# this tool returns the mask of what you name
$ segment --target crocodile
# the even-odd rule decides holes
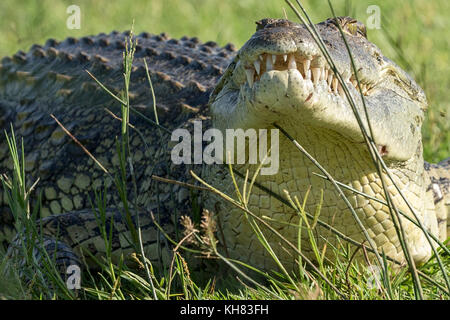
[[[215,42],[202,43],[196,38],[171,39],[166,35],[139,34],[129,92],[132,106],[141,113],[130,113],[130,142],[134,175],[128,174],[125,179],[132,184],[135,178],[137,192],[128,191],[130,209],[139,217],[144,247],[150,260],[170,257],[170,245],[161,234],[152,217],[152,212],[166,233],[179,239],[182,235],[179,226],[180,216],[190,216],[201,207],[214,213],[220,227],[220,247],[226,255],[266,269],[277,267],[268,251],[264,249],[241,209],[211,193],[184,186],[197,184],[190,171],[195,172],[210,184],[229,195],[237,193],[228,166],[223,164],[173,164],[170,132],[182,127],[191,132],[196,121],[201,121],[203,129],[215,128],[224,133],[228,129],[265,129],[282,128],[297,141],[338,181],[354,189],[343,191],[379,252],[401,263],[406,260],[388,207],[378,200],[386,201],[382,182],[341,84],[305,26],[286,20],[269,18],[258,21],[256,31],[238,52],[232,44],[220,48]],[[43,46],[35,45],[26,53],[21,51],[0,61],[0,125],[7,130],[11,122],[17,136],[22,137],[25,145],[26,173],[30,184],[39,178],[33,193],[42,195],[40,212],[45,248],[51,252],[58,251],[59,264],[79,263],[82,250],[89,250],[95,257],[104,255],[105,245],[92,208],[96,192],[105,190],[106,216],[113,219],[112,242],[113,254],[120,256],[134,251],[114,182],[114,172],[118,172],[119,160],[115,143],[121,128],[119,103],[100,87],[84,70],[88,70],[113,92],[119,93],[123,86],[123,54],[129,32],[113,33],[79,38],[68,38],[61,42],[51,39]],[[411,217],[411,212],[398,190],[402,192],[429,233],[442,240],[447,238],[450,176],[450,158],[435,165],[423,161],[421,129],[427,106],[425,94],[412,78],[369,41],[363,24],[349,17],[331,18],[315,25],[360,114],[364,112],[361,93],[364,97],[375,143],[395,183],[382,173],[394,205]],[[297,243],[299,215],[282,201],[287,189],[291,198],[297,197],[312,214],[321,203],[319,220],[360,243],[367,241],[348,207],[331,183],[314,174],[319,170],[285,135],[279,134],[279,171],[272,175],[258,175],[246,208],[257,216],[269,219],[277,231],[288,240]],[[431,257],[433,245],[416,225],[401,216],[409,249],[415,262],[421,265]],[[0,238],[8,245],[14,236],[13,219],[6,206],[6,196],[0,197]],[[285,248],[275,234],[264,231],[268,243],[283,263],[295,264],[299,256]],[[320,248],[327,244],[336,245],[338,241],[322,223],[313,228]],[[10,172],[12,168],[5,142],[2,138],[0,152],[0,172]],[[232,169],[250,176],[258,172],[261,163],[234,164]],[[353,57],[361,87],[360,92],[338,24],[343,30]],[[101,163],[105,171],[57,124],[51,114]],[[156,100],[155,109],[142,58],[147,60]],[[302,251],[312,257],[306,233],[302,232]],[[156,175],[178,183],[162,182]],[[159,126],[154,125],[156,109]],[[234,176],[241,184],[243,177]]]

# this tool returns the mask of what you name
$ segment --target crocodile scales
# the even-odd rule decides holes
[[[372,163],[349,105],[313,39],[304,27],[286,20],[264,19],[257,23],[257,31],[237,54],[232,44],[222,48],[211,42],[201,44],[197,38],[171,39],[164,34],[157,36],[144,33],[137,36],[136,61],[131,78],[130,103],[153,120],[153,105],[141,57],[147,59],[154,87],[160,124],[167,129],[191,128],[193,120],[203,120],[204,127],[225,128],[272,128],[275,121],[293,135],[337,180],[384,201],[380,179]],[[42,192],[43,230],[47,249],[61,251],[61,261],[77,261],[82,247],[101,257],[105,248],[88,199],[93,199],[93,189],[107,188],[108,215],[114,216],[113,247],[115,255],[129,252],[133,249],[126,240],[127,229],[115,204],[113,183],[50,117],[53,113],[82,144],[112,173],[118,164],[114,138],[120,134],[121,123],[106,112],[105,107],[118,114],[118,104],[83,71],[88,70],[113,91],[119,92],[123,83],[122,55],[128,33],[113,33],[78,39],[69,38],[61,42],[50,40],[44,46],[34,45],[28,53],[21,52],[2,60],[0,70],[0,126],[7,129],[12,121],[17,135],[24,138],[28,181],[40,178],[35,193]],[[379,150],[398,184],[428,230],[442,240],[446,239],[449,198],[449,159],[434,166],[423,162],[420,129],[427,103],[423,91],[409,76],[366,39],[364,25],[347,17],[336,20],[344,29],[357,66]],[[140,214],[144,241],[150,258],[154,260],[164,242],[158,238],[156,228],[149,216],[149,211],[156,212],[168,234],[175,233],[179,217],[192,211],[194,198],[211,211],[215,212],[222,225],[224,236],[222,240],[227,255],[267,268],[275,264],[258,242],[241,212],[209,194],[196,195],[178,185],[167,184],[151,179],[152,174],[181,181],[193,182],[188,170],[193,169],[220,190],[233,194],[233,186],[226,166],[215,165],[193,166],[173,164],[170,159],[169,135],[160,135],[156,127],[132,114],[131,122],[138,130],[129,131],[138,188],[138,198],[130,201],[146,212]],[[329,184],[312,174],[317,169],[285,138],[280,136],[280,172],[273,176],[258,176],[259,184],[280,195],[285,189],[302,201],[307,189],[311,186],[306,208],[313,213],[323,191],[324,204],[319,218],[358,241],[364,238],[343,202]],[[347,196],[377,246],[393,259],[405,261],[386,206],[346,191]],[[275,228],[296,244],[297,229],[285,223],[298,224],[298,217],[292,210],[256,187],[249,200],[249,208],[258,215],[270,217],[281,222]],[[351,71],[349,58],[334,20],[330,19],[316,25],[339,70],[348,81],[349,90],[361,112],[361,104]],[[420,230],[402,219],[414,260],[421,264],[431,257],[431,248]],[[3,196],[1,200],[0,235],[6,244],[14,236],[12,220]],[[278,245],[279,240],[269,234],[267,239],[283,262],[294,263],[295,257]],[[3,138],[0,150],[0,172],[10,172],[12,167]],[[408,212],[397,191],[389,185],[395,204],[402,210]],[[236,165],[237,170],[255,172],[256,165]],[[336,243],[326,230],[327,242]],[[61,240],[54,246],[57,231]],[[319,244],[324,245],[323,237],[318,237]]]

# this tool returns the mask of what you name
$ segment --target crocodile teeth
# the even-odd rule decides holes
[[[305,79],[310,80],[311,80],[311,71],[312,70],[308,69],[305,75]]]
[[[289,56],[288,69],[297,69],[297,65],[295,59],[293,55],[291,55]]]
[[[306,59],[303,63],[303,68],[305,75],[306,76],[310,67],[311,61],[312,60]]]
[[[273,68],[272,59],[268,56],[267,55],[266,64],[266,72],[269,71],[273,70]]]
[[[326,81],[327,77],[327,70],[325,68],[321,68],[321,71],[320,80],[322,80]]]
[[[276,54],[263,53],[259,55],[257,59],[252,64],[245,67],[245,73],[249,87],[252,88],[256,81],[258,81],[263,73],[273,70],[295,70],[299,71],[299,75],[302,80],[307,80],[311,81],[313,85],[317,85],[321,81],[325,81],[328,85],[328,92],[341,96],[344,100],[345,96],[345,92],[338,79],[334,74],[333,71],[326,66],[322,67],[311,67],[312,59],[304,58],[300,66],[299,66],[294,53],[279,54],[278,59]],[[350,85],[359,90],[357,82],[354,75],[350,72],[345,72],[341,75],[345,84],[349,89]],[[362,94],[366,95],[370,88],[367,84],[360,83]]]
[[[362,88],[364,95],[368,90],[368,86],[365,84],[364,85],[363,83]]]
[[[313,80],[314,84],[317,84],[320,79],[321,75],[321,68],[311,68],[312,74],[313,76]]]
[[[364,93],[365,91],[365,85],[361,83],[360,82],[360,87],[362,92]]]
[[[256,61],[253,62],[255,63],[253,63],[257,74],[260,75],[260,63],[257,59]]]
[[[343,89],[343,88],[339,82],[338,86],[338,90],[339,94],[342,98],[345,98],[345,93]]]
[[[256,72],[252,69],[245,69],[246,77],[247,75],[247,80],[249,84],[250,88],[254,87],[253,86],[254,80],[254,72]]]
[[[331,86],[333,78],[333,76],[332,72],[330,72],[327,78],[327,82],[329,87]]]
[[[338,86],[338,79],[335,77],[333,77],[332,84],[333,92],[336,94],[338,94],[338,90],[337,92]]]
[[[343,79],[345,83],[349,82],[351,75],[352,74],[347,71],[345,71],[342,75]]]

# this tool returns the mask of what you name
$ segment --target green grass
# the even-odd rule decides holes
[[[318,252],[316,255],[318,268],[306,267],[302,264],[298,265],[298,273],[294,274],[285,271],[280,273],[268,273],[253,269],[239,262],[223,258],[216,250],[212,224],[203,218],[205,224],[193,227],[200,231],[194,233],[197,247],[213,256],[218,257],[218,261],[204,262],[210,269],[190,270],[191,265],[185,261],[186,252],[178,250],[171,263],[164,272],[155,273],[151,264],[141,255],[136,259],[141,268],[131,268],[121,263],[113,263],[109,249],[103,260],[97,261],[97,270],[89,270],[83,273],[82,284],[84,289],[75,294],[66,288],[55,269],[52,257],[47,256],[38,265],[25,253],[25,265],[20,268],[22,274],[18,274],[18,268],[8,268],[6,260],[0,263],[0,299],[139,299],[209,299],[213,300],[234,299],[409,299],[415,298],[414,287],[414,280],[405,267],[401,272],[393,272],[388,268],[387,276],[383,277],[380,269],[370,269],[364,264],[353,262],[353,249],[344,242],[338,242],[339,246],[328,249],[335,251],[336,259],[326,264]],[[29,190],[25,188],[25,174],[23,156],[19,155],[17,144],[12,130],[8,137],[14,169],[14,173],[3,187],[8,190],[10,205],[14,210],[19,230],[25,226],[23,249],[27,250],[37,234],[36,216],[31,214]],[[433,259],[419,269],[432,282],[422,280],[423,296],[427,299],[443,299],[442,292],[433,281],[443,284],[443,277],[436,260]],[[236,182],[238,200],[224,196],[225,200],[233,203],[245,210],[251,190],[251,185],[245,188]],[[307,227],[312,246],[315,247],[315,241],[301,204],[297,203],[297,209]],[[260,239],[265,236],[257,226],[251,212],[246,210],[250,216],[249,220]],[[95,203],[101,213],[105,209],[102,205],[102,194],[97,193]],[[99,216],[100,229],[104,230],[105,219]],[[450,259],[448,255],[444,259],[446,268],[450,267]],[[118,187],[126,181],[122,177],[116,182]],[[106,248],[109,242],[108,234],[104,233]],[[383,282],[377,287],[376,278]],[[125,157],[121,157],[122,167],[125,163]],[[24,283],[23,279],[31,279],[30,283]],[[211,188],[213,192],[220,194],[219,190]],[[122,117],[127,113],[124,109]],[[126,139],[122,140],[126,144]]]
[[[33,43],[43,43],[49,38],[63,39],[69,36],[77,37],[115,30],[129,30],[134,18],[136,34],[143,31],[154,33],[165,32],[174,37],[189,36],[197,36],[203,41],[213,40],[223,45],[230,42],[240,47],[255,30],[255,21],[265,17],[284,17],[283,7],[291,20],[298,21],[294,14],[282,0],[226,0],[184,0],[135,0],[131,2],[101,0],[97,1],[83,0],[77,1],[82,15],[80,30],[70,30],[66,28],[66,9],[73,1],[41,0],[2,0],[0,4],[0,56],[10,55],[19,50],[28,50]],[[384,54],[392,59],[412,75],[425,91],[429,104],[427,118],[423,127],[425,160],[435,162],[449,156],[450,152],[450,102],[447,91],[450,86],[450,51],[449,22],[450,3],[445,0],[433,0],[372,1],[368,0],[355,1],[341,0],[332,2],[337,15],[351,15],[366,23],[368,16],[366,12],[368,6],[376,3],[380,8],[383,29],[379,30],[373,29],[368,32],[369,39],[381,48]],[[331,16],[327,2],[316,1],[302,1],[314,22],[318,22]],[[388,30],[388,38],[383,30]]]
[[[308,263],[303,257],[297,275],[284,271],[278,274],[267,274],[240,263],[226,259],[219,254],[214,245],[214,234],[207,224],[195,227],[200,231],[194,234],[197,244],[202,251],[218,258],[212,267],[224,269],[223,273],[215,272],[217,277],[204,279],[184,261],[185,253],[180,249],[181,255],[176,254],[170,267],[164,272],[155,275],[153,268],[142,254],[138,257],[142,269],[138,270],[112,262],[110,251],[106,255],[105,260],[98,262],[100,273],[85,273],[82,283],[85,290],[79,293],[79,297],[91,299],[232,299],[400,299],[417,299],[417,280],[404,269],[401,273],[392,272],[388,267],[380,289],[375,289],[371,286],[373,274],[365,265],[353,261],[353,250],[344,242],[340,246],[328,249],[335,251],[336,261],[324,263],[301,205],[297,201],[291,203],[304,222],[318,261],[317,266]],[[266,2],[262,5],[255,1],[247,1],[245,8],[239,2],[169,1],[164,2],[153,1],[151,6],[134,0],[133,6],[110,5],[87,7],[88,2],[80,2],[83,14],[83,21],[93,21],[91,16],[102,16],[102,20],[80,31],[86,34],[115,29],[128,29],[129,21],[122,21],[130,17],[135,18],[135,31],[147,30],[156,33],[163,30],[180,37],[183,33],[222,43],[230,41],[240,46],[254,30],[252,21],[266,16],[279,17],[283,15],[280,8],[285,7],[291,19],[296,20],[284,2]],[[439,71],[437,60],[424,55],[422,60],[410,59],[414,56],[413,29],[420,38],[419,27],[428,15],[421,12],[423,20],[413,22],[408,32],[404,33],[405,25],[396,30],[389,26],[389,40],[384,32],[372,30],[372,40],[406,69],[413,73],[424,88],[436,94],[442,92],[433,86],[441,75],[444,82],[445,75],[433,73],[433,77],[428,77],[429,67]],[[31,286],[22,283],[15,269],[8,277],[0,277],[0,298],[49,298],[41,295],[50,280],[55,298],[64,299],[76,298],[73,294],[65,289],[53,267],[51,257],[47,257],[42,265],[37,265],[28,258],[24,271],[34,275]],[[28,9],[19,10],[8,1],[0,4],[1,12],[10,19],[15,15],[20,16],[31,23],[28,27],[33,32],[40,32],[38,27],[49,28],[43,39],[50,37],[62,38],[69,35],[78,36],[63,28],[54,31],[65,19],[65,3],[49,6],[49,2],[43,1],[39,6],[30,1]],[[14,160],[15,174],[4,188],[10,190],[10,203],[13,207],[20,230],[25,226],[26,234],[34,236],[38,233],[33,229],[35,216],[30,211],[28,191],[24,189],[24,169],[15,147],[15,142],[11,140],[10,146]],[[123,204],[127,202],[125,189],[133,187],[125,185],[126,155],[132,151],[127,144],[127,122],[130,105],[125,98],[130,74],[126,72],[124,84],[125,93],[122,99],[122,117],[124,123],[117,149],[120,156],[120,173],[115,180]],[[445,287],[443,274],[436,258],[419,268],[423,297],[427,299],[441,299],[443,294],[437,283]],[[435,132],[428,133],[429,138],[438,132],[444,137],[436,140],[428,139],[427,150],[435,159],[448,154],[448,124],[438,116],[427,121],[425,128],[432,127]],[[258,220],[247,208],[246,201],[249,197],[252,182],[245,180],[243,186],[235,183],[239,199],[224,199],[243,209],[260,241],[270,250]],[[40,35],[22,35],[20,30],[27,28],[17,23],[9,27],[10,32],[1,35],[0,44],[7,38],[13,51],[30,45],[26,41],[39,42]],[[351,14],[364,21],[366,5],[359,3],[353,7],[347,3],[336,2],[337,14]],[[386,5],[382,9],[382,18],[392,22],[394,17],[415,17],[416,13],[404,8],[391,8]],[[315,21],[331,15],[325,3],[307,9]],[[444,272],[449,269],[450,259],[448,255],[443,255]],[[439,114],[447,111],[449,105],[442,102],[447,109],[443,110],[432,108],[430,114]],[[417,6],[423,5],[426,10],[435,10],[424,1],[416,1]],[[218,22],[214,21],[218,9],[224,11]],[[134,239],[139,254],[138,230]],[[126,62],[130,63],[133,57],[127,54]],[[7,270],[4,265],[0,265],[0,273]],[[207,186],[213,192],[220,194],[219,190]],[[59,10],[63,13],[60,17],[53,13]],[[183,21],[183,26],[177,25],[173,21]],[[101,199],[96,203],[102,212]],[[416,46],[417,52],[427,44]],[[26,19],[27,13],[36,19]],[[211,25],[217,26],[218,33],[214,31]],[[107,23],[115,22],[109,29]],[[105,234],[106,245],[109,240]],[[10,15],[4,13],[12,10]]]

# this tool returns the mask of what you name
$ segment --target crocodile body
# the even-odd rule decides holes
[[[105,108],[120,116],[120,106],[94,82],[85,70],[89,70],[93,74],[109,88],[118,94],[123,88],[123,74],[122,58],[128,33],[114,32],[80,39],[69,38],[62,42],[50,40],[43,46],[35,45],[27,54],[20,52],[11,58],[2,59],[0,92],[1,126],[7,130],[13,123],[16,134],[24,139],[27,176],[30,183],[39,177],[36,194],[42,193],[41,217],[89,208],[89,195],[93,201],[93,190],[99,190],[105,186],[111,187],[112,181],[58,125],[49,115],[53,114],[114,176],[117,163],[115,137],[120,135],[121,123],[106,112]],[[151,94],[142,58],[146,58],[149,65],[154,92],[157,97],[157,111],[160,124],[170,130],[182,126],[189,118],[198,117],[204,112],[211,90],[235,53],[233,47],[220,48],[213,42],[202,44],[195,38],[171,39],[164,35],[152,35],[144,33],[136,37],[137,43],[130,92],[131,103],[148,117],[154,119]],[[174,174],[169,176],[174,178],[186,176],[184,166],[170,166],[170,158],[164,158],[162,145],[167,144],[167,134],[160,143],[156,128],[141,118],[131,114],[131,121],[145,138],[144,143],[135,130],[131,130],[130,142],[135,151],[134,158],[140,192],[147,193],[156,183],[150,179],[152,174],[166,176],[169,171]],[[3,241],[11,240],[13,233],[11,216],[2,197],[1,233]],[[6,140],[1,138],[1,171],[10,173],[12,168]],[[162,185],[159,190],[161,203],[174,202],[167,196],[179,194],[179,187]],[[156,198],[144,199],[140,205],[146,205]]]
[[[237,54],[231,44],[222,48],[211,42],[202,44],[195,38],[170,39],[165,35],[139,34],[130,92],[131,104],[149,118],[154,119],[153,104],[142,59],[147,59],[155,93],[159,123],[170,132],[177,128],[192,129],[193,120],[203,120],[203,128],[273,128],[273,121],[288,130],[337,180],[384,201],[379,178],[348,105],[333,78],[311,37],[304,27],[285,20],[264,19],[259,22],[257,31]],[[35,191],[42,194],[43,233],[50,244],[58,229],[62,242],[60,249],[68,260],[75,260],[82,247],[97,255],[104,253],[104,245],[88,199],[94,200],[93,190],[106,189],[108,207],[115,208],[118,203],[112,177],[102,171],[94,162],[51,118],[51,113],[114,175],[118,165],[115,137],[120,135],[121,122],[111,116],[105,108],[119,115],[120,106],[92,80],[84,70],[88,70],[116,93],[123,87],[122,55],[126,33],[113,33],[58,42],[50,39],[44,46],[35,46],[27,53],[20,52],[11,58],[3,58],[0,70],[0,126],[6,129],[12,122],[17,136],[24,137],[27,174],[30,182],[40,177]],[[426,107],[425,95],[413,80],[366,39],[361,25],[346,17],[340,21],[347,31],[351,50],[359,67],[377,144],[396,181],[429,231],[442,239],[446,238],[449,183],[449,163],[447,159],[438,165],[423,164],[420,128]],[[151,258],[155,257],[164,243],[148,215],[151,210],[170,235],[176,233],[179,216],[191,213],[194,199],[216,213],[223,227],[225,254],[269,268],[274,265],[258,242],[241,211],[209,194],[199,194],[177,185],[164,183],[150,178],[155,175],[185,182],[193,182],[188,170],[193,169],[220,190],[233,194],[233,185],[225,165],[174,165],[170,157],[170,135],[160,132],[157,127],[133,114],[130,121],[137,130],[130,129],[130,142],[133,152],[133,170],[137,179],[138,197],[133,199],[133,191],[128,192],[133,209],[140,212],[144,242]],[[336,191],[322,179],[313,175],[317,170],[287,139],[280,136],[280,173],[257,178],[259,184],[279,194],[285,189],[301,201],[311,185],[306,210],[313,213],[323,191],[324,204],[319,218],[358,241],[365,240]],[[387,208],[383,205],[345,191],[377,246],[399,262],[404,260]],[[249,200],[249,208],[258,215],[298,225],[298,214],[256,187]],[[350,63],[335,22],[328,20],[317,26],[341,73],[352,83]],[[431,256],[431,247],[417,228],[404,221],[414,259],[421,264]],[[107,212],[114,217],[113,248],[115,253],[120,254],[132,249],[125,238],[127,228],[116,208]],[[12,219],[1,196],[0,235],[6,244],[13,237]],[[11,164],[3,138],[0,147],[0,172],[11,172]],[[268,235],[268,241],[284,261],[292,263],[296,258],[277,245],[278,238]],[[297,228],[280,225],[276,229],[296,243]],[[394,187],[389,185],[395,202],[404,212],[408,211]],[[254,172],[257,165],[237,165],[236,170]],[[361,112],[357,89],[348,86]]]

